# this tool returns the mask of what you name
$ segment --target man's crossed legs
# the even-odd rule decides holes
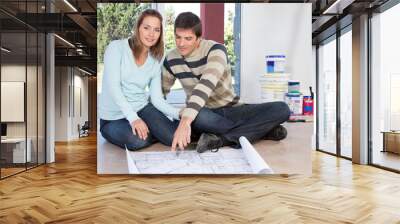
[[[254,142],[272,135],[271,139],[279,140],[286,137],[286,131],[280,124],[288,120],[290,115],[290,110],[286,103],[282,102],[269,102],[271,103],[253,104],[247,104],[231,107],[225,107],[213,109],[203,108],[201,110],[192,124],[193,130],[197,133],[203,133],[200,137],[196,148],[198,152],[203,152],[209,149],[213,149],[228,145],[236,148],[240,148],[239,137],[243,136],[247,138],[250,142]]]

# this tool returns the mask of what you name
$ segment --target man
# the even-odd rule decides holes
[[[162,79],[163,92],[166,96],[176,79],[180,81],[187,96],[186,106],[181,112],[181,120],[175,133],[171,149],[175,152],[177,145],[182,151],[191,141],[191,133],[192,127],[195,132],[202,133],[195,149],[200,153],[210,149],[215,149],[227,145],[240,148],[239,137],[244,136],[251,142],[265,138],[266,139],[280,140],[286,137],[286,129],[280,124],[288,120],[290,112],[286,102],[275,102],[259,104],[239,104],[239,97],[235,95],[232,84],[231,70],[229,64],[225,46],[214,41],[202,39],[202,25],[198,16],[190,12],[185,12],[178,15],[174,25],[176,48],[169,52],[164,61]]]

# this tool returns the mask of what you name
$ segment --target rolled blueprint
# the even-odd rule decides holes
[[[250,143],[243,135],[239,139],[243,152],[245,155],[252,169],[255,174],[271,174],[275,173],[273,171],[264,160],[258,153]]]
[[[139,170],[137,168],[133,159],[130,154],[128,149],[127,149],[126,145],[125,145],[128,167],[129,174],[139,174]]]

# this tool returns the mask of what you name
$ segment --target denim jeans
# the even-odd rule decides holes
[[[149,129],[148,137],[144,140],[140,139],[137,135],[133,135],[132,129],[130,124],[128,120],[124,118],[117,120],[100,120],[100,131],[102,135],[105,139],[111,143],[125,149],[125,144],[129,150],[137,150],[149,146],[158,140],[163,144],[168,146],[172,145],[173,136],[176,129],[179,123],[177,120],[172,121],[168,118],[161,112],[154,107],[150,102],[142,109],[137,113],[140,118],[145,122]]]
[[[212,133],[221,136],[224,141],[224,145],[233,145],[233,147],[240,147],[239,137],[244,136],[251,142],[253,142],[261,139],[268,134],[267,133],[280,124],[288,120],[290,115],[290,111],[288,105],[283,102],[268,102],[270,103],[252,104],[248,104],[232,107],[223,107],[214,109],[202,108],[196,118],[192,123],[192,127],[194,131],[199,133],[204,132]]]

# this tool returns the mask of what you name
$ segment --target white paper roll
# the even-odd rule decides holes
[[[139,170],[137,168],[133,159],[130,154],[128,149],[127,149],[126,145],[125,145],[127,160],[128,166],[128,170],[129,174],[139,174]]]
[[[273,171],[264,160],[258,153],[247,139],[243,136],[242,135],[239,139],[243,152],[245,155],[254,173],[259,174],[271,174],[275,173]]]

